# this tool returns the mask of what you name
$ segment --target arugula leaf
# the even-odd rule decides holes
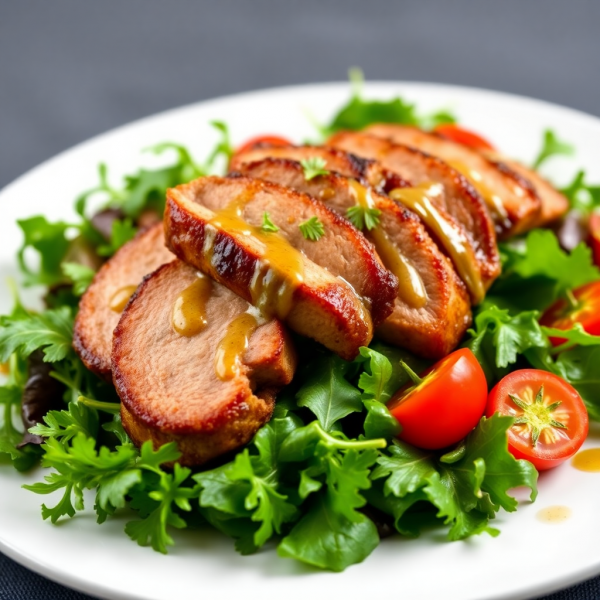
[[[439,111],[431,115],[419,116],[416,110],[416,106],[398,97],[387,101],[368,101],[362,99],[363,74],[359,69],[354,69],[349,72],[353,87],[350,101],[339,110],[327,126],[321,128],[322,133],[326,136],[341,130],[359,130],[375,123],[391,123],[411,125],[427,128],[431,128],[442,123],[453,123],[457,120],[448,111]]]
[[[296,395],[299,406],[309,408],[317,417],[319,422],[326,431],[330,431],[335,423],[352,412],[360,412],[362,408],[361,394],[358,389],[351,385],[345,377],[353,370],[353,365],[331,353],[320,355],[308,365],[305,372],[306,376]]]
[[[542,331],[537,320],[539,314],[535,311],[522,312],[512,317],[508,310],[500,309],[496,306],[490,306],[479,313],[475,318],[475,328],[468,331],[471,338],[465,345],[473,352],[484,369],[489,383],[493,382],[504,373],[503,369],[516,362],[518,355],[531,348],[537,347],[542,348],[549,346],[547,338]]]
[[[16,221],[24,235],[24,241],[17,254],[18,263],[24,275],[24,285],[44,285],[51,286],[64,281],[64,275],[61,267],[61,263],[68,250],[70,242],[66,233],[73,227],[62,221],[51,223],[43,216],[36,216]],[[26,252],[28,248],[34,249],[39,254],[39,267],[37,271],[29,266],[26,259]]]
[[[587,214],[594,209],[600,207],[600,185],[592,185],[585,182],[586,176],[585,171],[581,170],[576,173],[572,182],[567,186],[559,191],[568,198],[571,208],[581,211],[583,214]]]
[[[81,296],[89,286],[91,283],[95,274],[95,270],[87,266],[78,263],[68,262],[64,262],[60,265],[65,276],[69,278],[73,284],[73,291],[77,296]]]
[[[356,228],[362,231],[366,227],[369,231],[377,227],[380,221],[381,210],[374,207],[370,208],[356,205],[347,209],[346,216]]]
[[[325,175],[329,174],[329,170],[325,169],[326,165],[326,160],[321,157],[311,157],[300,160],[300,163],[303,169],[304,175],[305,180],[308,181],[321,175]]]
[[[263,214],[263,219],[261,229],[266,232],[275,232],[279,231],[279,227],[276,226],[272,221],[267,210]]]
[[[325,231],[322,223],[317,216],[314,216],[299,224],[299,228],[301,232],[305,239],[312,241],[317,241],[323,236]]]
[[[543,144],[536,159],[533,164],[533,168],[537,169],[552,156],[561,155],[573,156],[575,150],[572,145],[558,139],[554,131],[548,128],[544,133]]]
[[[5,362],[15,351],[19,351],[23,356],[27,356],[37,349],[43,348],[45,362],[55,362],[64,359],[70,351],[73,337],[73,316],[71,311],[67,306],[56,309],[48,310],[42,313],[30,315],[26,318],[22,317],[14,318],[7,316],[0,317],[0,362]]]

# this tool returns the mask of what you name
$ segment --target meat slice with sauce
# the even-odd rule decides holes
[[[173,260],[175,256],[164,246],[164,234],[162,224],[158,223],[147,230],[143,231],[117,251],[117,253],[102,266],[81,299],[74,327],[73,346],[87,368],[106,379],[111,379],[111,357],[112,335],[127,302],[144,277],[162,265]]]
[[[412,147],[444,160],[452,167],[464,175],[484,199],[494,221],[499,237],[505,238],[531,229],[539,220],[543,210],[543,205],[534,187],[525,174],[513,168],[505,162],[501,163],[468,146],[446,139],[436,134],[423,131],[417,128],[399,125],[379,124],[365,128],[364,133],[386,139],[396,143]]]
[[[276,391],[291,381],[296,365],[295,353],[284,327],[278,320],[263,320],[245,300],[180,261],[176,260],[161,267],[145,279],[125,309],[115,330],[112,353],[113,380],[122,402],[121,411],[123,426],[137,446],[150,439],[156,447],[174,440],[182,454],[179,463],[190,466],[199,465],[249,442],[260,427],[271,418]]]
[[[384,267],[372,246],[351,224],[313,198],[275,184],[246,178],[205,177],[167,191],[165,230],[168,247],[182,260],[207,273],[264,312],[286,321],[293,330],[316,340],[346,359],[352,359],[357,355],[359,347],[371,342],[373,325],[378,325],[392,312],[398,285],[397,279]],[[323,228],[323,235],[318,240],[306,239],[299,227],[311,219],[318,219]],[[278,231],[267,231],[261,228],[267,218]]]
[[[327,145],[364,157],[378,160],[384,168],[395,173],[415,186],[414,191],[405,194],[402,189],[392,190],[390,196],[412,209],[427,223],[431,233],[439,240],[440,235],[455,237],[461,246],[461,254],[467,253],[476,260],[484,292],[500,273],[500,263],[494,226],[483,200],[464,176],[440,159],[405,145],[395,144],[383,138],[356,132],[340,132],[329,139]],[[477,290],[466,279],[474,304],[483,300],[482,289]],[[440,218],[433,214],[443,211],[452,218]],[[455,262],[456,267],[461,271],[461,264]],[[446,234],[441,231],[440,227],[447,229]],[[432,228],[434,220],[438,226]]]
[[[238,162],[238,169],[244,175],[277,183],[317,198],[339,214],[346,216],[349,209],[361,203],[381,211],[378,225],[370,230],[364,230],[366,237],[371,240],[384,263],[399,279],[399,287],[393,312],[377,329],[377,335],[390,343],[404,347],[421,356],[436,359],[444,356],[457,346],[471,322],[470,302],[466,289],[449,260],[438,248],[416,215],[387,197],[367,188],[357,180],[331,173],[306,180],[300,162],[283,158],[268,158],[257,162],[248,163]]]

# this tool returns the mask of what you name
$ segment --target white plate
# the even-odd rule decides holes
[[[39,504],[54,500],[22,490],[20,485],[41,479],[41,471],[24,476],[0,464],[0,550],[26,566],[61,583],[107,599],[171,600],[178,597],[229,599],[241,593],[244,597],[297,599],[335,597],[349,600],[368,597],[387,597],[414,600],[489,600],[530,598],[569,585],[600,572],[600,513],[598,509],[600,475],[583,473],[566,464],[541,477],[537,503],[530,504],[523,493],[520,509],[514,514],[501,513],[495,524],[503,531],[496,540],[484,535],[463,542],[447,543],[441,532],[433,532],[417,540],[386,539],[365,562],[338,574],[313,570],[277,556],[272,546],[250,558],[237,555],[230,540],[211,532],[175,532],[176,545],[167,557],[137,546],[123,533],[125,515],[96,526],[89,498],[87,511],[55,527],[41,520]],[[77,194],[95,184],[97,163],[107,161],[113,179],[151,159],[140,156],[140,149],[168,139],[189,145],[198,158],[205,156],[216,137],[207,123],[215,118],[228,121],[236,144],[251,136],[267,132],[279,133],[300,141],[314,135],[305,111],[324,123],[349,96],[347,83],[296,87],[250,93],[202,103],[145,119],[91,140],[39,166],[0,193],[0,279],[15,273],[13,256],[21,240],[14,220],[41,212],[51,219],[72,217],[72,203]],[[455,111],[461,123],[485,134],[504,151],[529,162],[538,150],[543,129],[550,126],[578,148],[576,159],[557,159],[548,165],[555,180],[564,184],[579,166],[586,169],[592,181],[600,181],[600,119],[538,101],[486,91],[438,85],[403,83],[370,83],[364,95],[384,99],[398,94],[417,103],[421,113],[447,107]],[[535,518],[539,510],[552,505],[568,506],[573,516],[561,524],[546,524]],[[5,286],[0,289],[0,314],[9,308],[10,300]],[[588,447],[600,446],[600,430],[593,431],[586,443]]]

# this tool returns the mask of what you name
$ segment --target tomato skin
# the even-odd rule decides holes
[[[590,226],[590,234],[589,243],[592,248],[594,260],[594,263],[598,266],[600,266],[600,212],[593,212],[590,217],[589,228]]]
[[[566,300],[560,299],[547,309],[540,319],[540,324],[546,326],[564,330],[572,328],[575,323],[580,323],[585,331],[591,335],[600,335],[600,281],[595,281],[574,290],[573,295],[579,306],[575,308],[570,308]],[[551,338],[554,347],[564,343],[565,339],[561,338]]]
[[[241,154],[250,150],[256,146],[261,145],[266,145],[280,147],[286,147],[294,144],[291,141],[283,137],[275,135],[266,134],[264,135],[256,136],[246,141],[246,142],[236,149],[234,155]]]
[[[560,406],[550,413],[554,419],[566,425],[566,429],[551,428],[553,433],[546,437],[544,432],[540,436],[537,445],[533,445],[526,425],[513,425],[508,431],[508,448],[515,458],[528,460],[540,471],[553,468],[572,457],[579,449],[587,436],[589,425],[587,410],[578,392],[567,382],[555,374],[535,369],[523,369],[511,373],[502,379],[490,392],[486,409],[486,416],[490,417],[495,413],[516,417],[524,413],[511,399],[509,393],[521,398],[533,398],[543,384],[544,404],[549,405],[555,402],[561,402]]]
[[[433,131],[441,136],[450,140],[478,150],[495,151],[496,149],[491,143],[481,136],[456,124],[442,124],[435,127]]]
[[[398,437],[403,440],[418,447],[426,449],[441,449],[460,441],[477,425],[485,410],[488,390],[484,372],[470,349],[459,349],[441,360],[419,376],[424,379],[419,385],[402,387],[388,403],[387,407],[402,426],[402,430]]]

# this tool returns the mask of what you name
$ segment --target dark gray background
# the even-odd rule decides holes
[[[369,79],[398,79],[442,82],[489,88],[541,98],[600,115],[600,3],[596,0],[424,0],[412,2],[373,0],[203,0],[12,0],[0,0],[0,187],[47,158],[91,136],[127,122],[169,108],[225,94],[278,85],[345,79],[348,66],[361,65]],[[32,574],[0,555],[0,600],[43,600],[84,598]],[[600,579],[551,596],[552,600],[588,600],[600,598]]]

